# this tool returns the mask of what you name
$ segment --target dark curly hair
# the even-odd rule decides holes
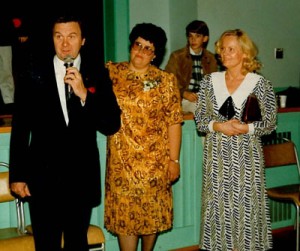
[[[140,37],[148,41],[154,45],[155,49],[154,53],[156,56],[153,61],[152,64],[157,66],[158,68],[161,63],[163,59],[165,52],[165,48],[167,40],[166,34],[164,30],[162,28],[155,25],[151,23],[139,23],[141,24],[136,24],[134,28],[132,30],[129,36],[130,44],[130,49],[138,37]]]

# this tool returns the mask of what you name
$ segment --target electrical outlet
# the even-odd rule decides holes
[[[283,48],[275,48],[274,53],[275,60],[276,59],[283,59]]]

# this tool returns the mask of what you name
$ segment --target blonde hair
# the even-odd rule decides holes
[[[240,45],[243,52],[246,56],[243,63],[243,70],[242,68],[243,73],[251,72],[255,72],[259,70],[262,66],[262,65],[257,58],[258,50],[257,46],[255,44],[245,32],[239,29],[234,29],[236,30],[228,30],[224,32],[216,42],[215,45],[215,50],[218,55],[220,55],[223,45],[223,38],[227,36],[235,36],[237,39]]]

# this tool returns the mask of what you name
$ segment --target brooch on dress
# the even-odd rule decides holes
[[[144,88],[143,89],[145,92],[150,90],[151,89],[156,88],[160,83],[160,79],[156,80],[147,80],[143,81]]]

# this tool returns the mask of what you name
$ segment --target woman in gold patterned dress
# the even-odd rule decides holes
[[[150,251],[154,249],[158,233],[171,229],[173,220],[172,185],[179,177],[180,173],[179,159],[181,140],[181,124],[183,120],[180,95],[175,76],[158,68],[163,56],[167,39],[163,29],[151,23],[142,23],[136,25],[131,32],[129,37],[130,43],[130,61],[118,63],[107,62],[107,64],[113,84],[113,89],[116,95],[118,103],[122,111],[121,120],[121,127],[119,131],[108,139],[108,152],[105,189],[105,228],[112,233],[117,235],[120,250],[133,251],[137,250],[139,240],[141,236],[143,251]]]

